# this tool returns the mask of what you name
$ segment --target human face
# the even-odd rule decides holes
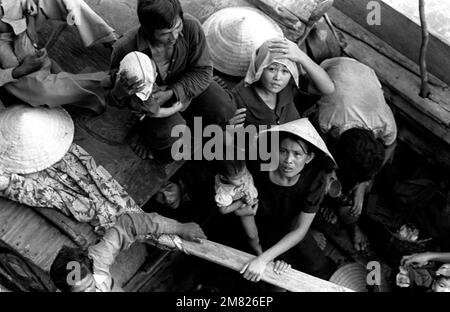
[[[166,186],[161,189],[156,195],[155,200],[159,203],[167,206],[173,209],[175,209],[179,207],[181,200],[181,190],[179,186],[175,183],[169,182]]]
[[[95,292],[96,288],[95,289],[96,284],[94,278],[92,274],[87,274],[84,278],[76,282],[75,285],[72,286],[72,292]]]
[[[230,182],[229,183],[237,187],[243,185],[245,181],[245,171],[243,171],[241,172],[234,174],[236,175],[230,176],[226,179]]]
[[[281,175],[287,178],[292,178],[296,176],[303,170],[304,166],[310,162],[314,158],[314,154],[307,153],[307,147],[305,143],[299,141],[295,141],[289,138],[285,138],[280,144],[280,150],[279,163],[278,170]]]
[[[440,277],[433,282],[432,287],[433,292],[450,292],[450,278]]]
[[[286,87],[289,82],[291,78],[291,74],[285,65],[278,63],[274,62],[266,68],[265,68],[263,72],[260,80],[263,87],[268,91],[272,93],[276,94],[282,91]]]
[[[153,38],[155,42],[155,43],[164,45],[169,46],[173,46],[177,40],[183,29],[183,23],[182,19],[178,16],[175,22],[173,27],[169,29],[159,29],[154,31],[153,34]]]

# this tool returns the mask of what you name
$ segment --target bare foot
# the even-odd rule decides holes
[[[320,213],[323,219],[327,222],[332,224],[336,224],[337,222],[337,216],[335,212],[334,212],[332,208],[324,206],[323,206],[321,207],[320,208]]]
[[[360,227],[356,224],[355,224],[352,229],[353,233],[353,241],[355,250],[359,252],[366,252],[369,246],[369,242],[367,237],[362,231]]]
[[[137,132],[129,139],[129,143],[132,149],[140,158],[145,159],[154,159],[153,153],[152,153],[151,149]]]

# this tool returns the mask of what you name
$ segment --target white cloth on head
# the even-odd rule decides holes
[[[137,51],[133,51],[126,55],[120,63],[119,74],[123,72],[127,72],[127,79],[130,79],[131,77],[135,77],[142,81],[144,85],[144,89],[136,94],[138,98],[144,101],[148,100],[153,90],[153,87],[156,80],[157,74],[153,61],[145,54]]]

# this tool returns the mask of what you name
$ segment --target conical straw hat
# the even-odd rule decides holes
[[[218,11],[212,15],[204,22],[203,26],[211,54],[214,66],[219,71],[232,76],[245,76],[251,61],[252,53],[266,41],[275,37],[283,37],[283,33],[281,29],[272,19],[256,9],[248,7],[230,7]]]
[[[74,124],[69,114],[64,110],[60,108],[34,108],[22,105],[9,107],[0,111],[0,171],[11,173],[26,174],[37,172],[47,168],[59,161],[65,155],[72,143],[74,135]]]
[[[286,132],[291,133],[299,137],[313,145],[322,151],[336,163],[332,155],[329,151],[325,143],[319,134],[311,123],[307,118],[302,118],[280,125],[274,126],[268,130],[262,131],[260,134],[260,136],[269,132]]]
[[[336,284],[353,290],[357,292],[368,292],[367,285],[367,281],[368,271],[362,264],[356,263],[350,263],[343,266],[336,271],[331,277],[329,281]]]

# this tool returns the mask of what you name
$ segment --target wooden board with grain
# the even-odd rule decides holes
[[[391,59],[389,55],[382,54],[382,51],[377,51],[375,47],[380,47],[389,53],[391,51],[386,44],[377,37],[361,31],[361,26],[349,19],[342,13],[335,15],[335,23],[343,28],[337,32],[345,39],[346,45],[345,52],[351,56],[374,69],[385,88],[385,94],[389,102],[400,111],[416,122],[417,124],[431,132],[446,144],[450,144],[450,90],[446,87],[435,84],[431,86],[432,94],[431,99],[424,99],[419,96],[420,88],[420,78],[414,71],[414,66],[411,70],[407,68],[409,63],[398,53],[394,54],[395,58]],[[352,34],[358,34],[356,37]]]
[[[362,26],[390,45],[408,58],[417,63],[419,62],[420,47],[421,41],[421,27],[382,1],[374,1],[380,5],[380,25],[368,25],[367,18],[370,12],[367,8],[368,4],[371,0],[335,0],[334,6]],[[427,61],[428,68],[430,72],[441,79],[448,84],[450,84],[450,46],[435,36],[430,35],[430,40]],[[417,0],[410,0],[418,2]]]
[[[112,133],[124,137],[124,132],[114,119],[117,112],[112,109],[108,109],[102,116],[94,116],[87,112],[74,111],[70,110],[76,126],[74,142],[86,149],[95,159],[97,163],[107,169],[111,174],[129,193],[139,205],[143,205],[161,186],[173,174],[182,166],[183,162],[161,163],[157,161],[142,160],[133,152],[127,143],[117,144],[112,144],[102,139],[101,133]],[[45,270],[48,270],[59,249],[64,245],[76,246],[69,238],[30,208],[4,199],[0,199],[0,238],[15,248],[22,254]],[[74,27],[67,27],[48,54],[65,70],[73,73],[109,70],[110,51],[102,46],[98,46],[87,49],[82,46],[78,33]],[[146,247],[142,244],[136,244],[136,246],[120,254],[112,271],[119,284],[125,283],[143,263],[146,255]],[[72,226],[92,243],[96,241],[97,237],[90,226],[73,221]],[[48,26],[40,30],[40,34],[44,42],[58,22],[49,22]],[[113,28],[125,30],[124,20],[116,19]],[[118,7],[95,3],[94,8],[112,9]],[[85,125],[91,125],[90,129],[100,133],[100,136],[87,131]],[[127,6],[130,12],[134,8],[126,5],[126,1],[120,1],[120,5]],[[96,10],[102,16],[102,10]]]

